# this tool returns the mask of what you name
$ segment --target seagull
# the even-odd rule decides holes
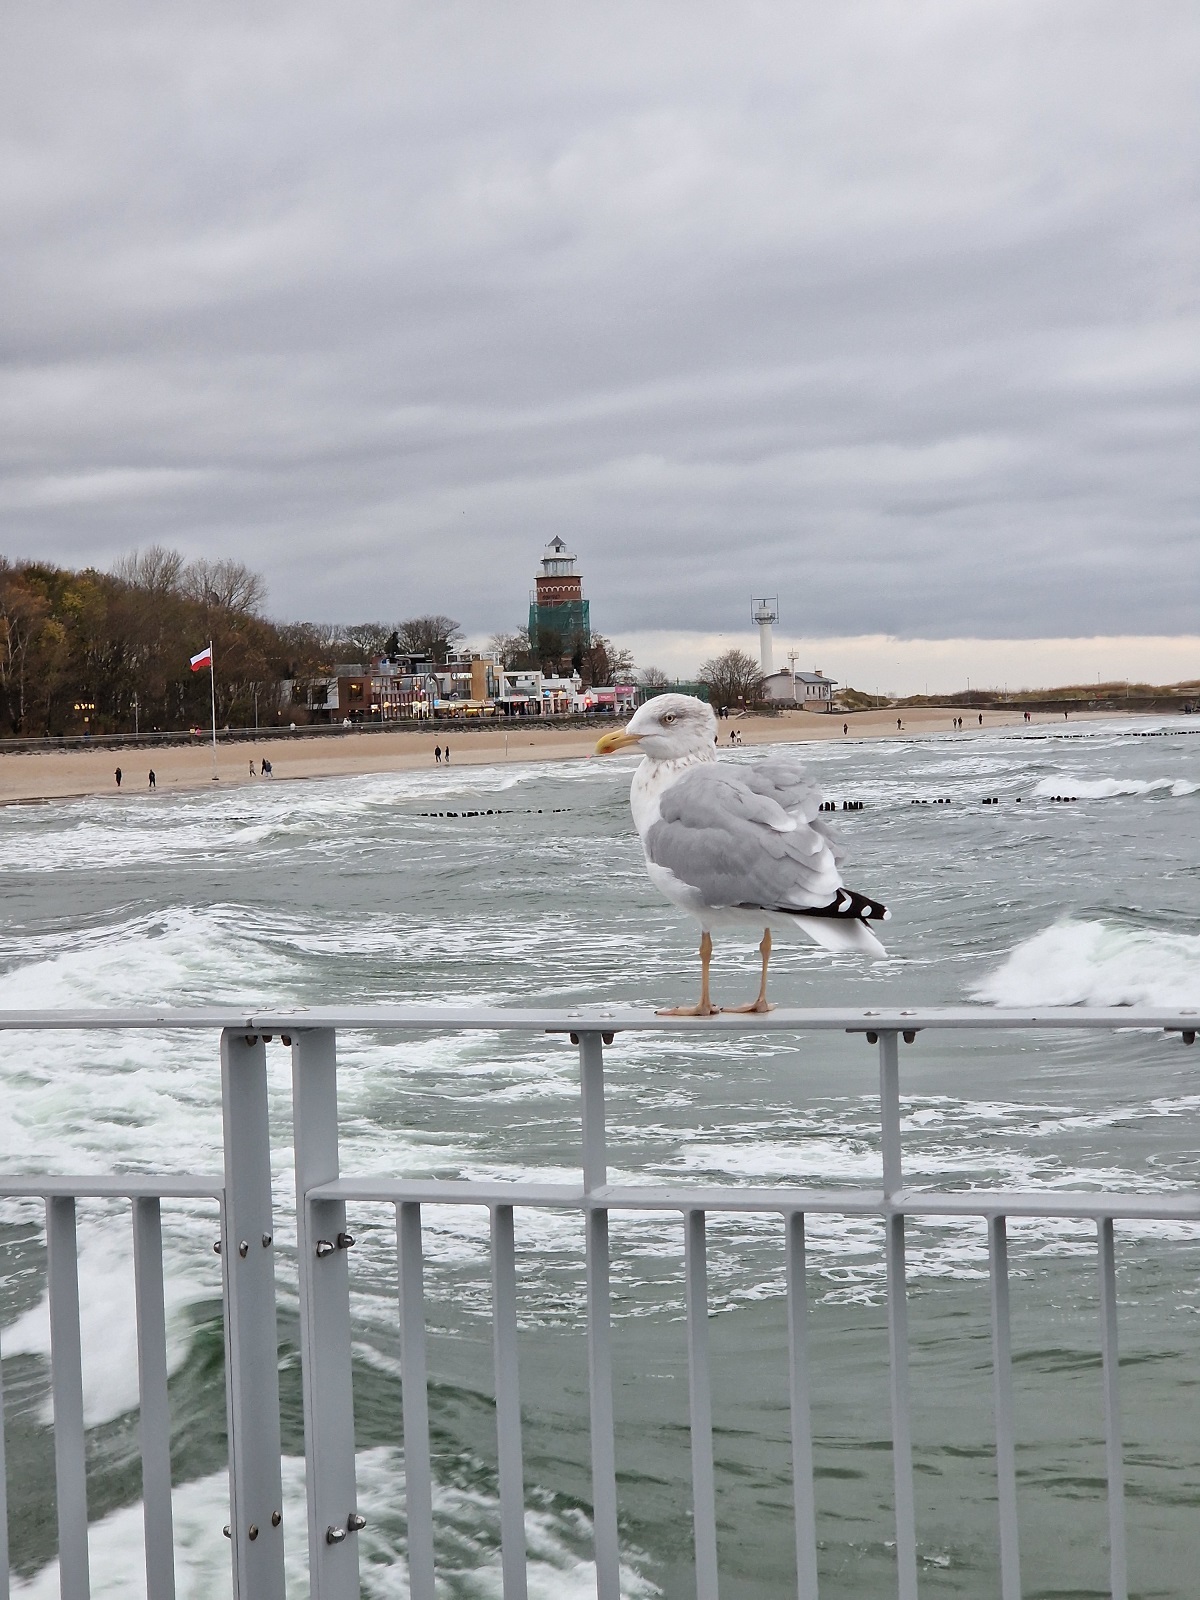
[[[644,755],[631,784],[630,804],[651,881],[666,897],[700,922],[701,997],[698,1005],[663,1009],[659,1015],[706,1017],[725,1011],[747,1013],[768,1012],[767,977],[773,929],[798,930],[828,950],[882,956],[886,952],[869,925],[890,915],[884,905],[842,885],[837,852],[819,814],[821,791],[799,766],[784,757],[734,764],[717,759],[717,720],[709,704],[683,694],[660,694],[642,706],[623,729],[606,734],[594,748],[602,756],[636,745]],[[711,1003],[709,984],[713,928],[762,928],[760,990],[749,1005],[720,1008]]]

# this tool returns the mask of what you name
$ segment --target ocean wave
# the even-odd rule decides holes
[[[1064,794],[1081,799],[1101,799],[1128,796],[1144,796],[1156,793],[1165,793],[1176,799],[1200,792],[1200,784],[1185,779],[1164,777],[1153,779],[1119,778],[1085,779],[1063,774],[1042,779],[1034,788],[1033,795],[1040,798],[1052,798]]]
[[[366,1600],[408,1600],[405,1525],[397,1510],[404,1500],[403,1455],[396,1449],[380,1447],[356,1453],[356,1476],[360,1503],[369,1513],[367,1526],[358,1537],[363,1557],[360,1583]],[[499,1594],[500,1580],[498,1499],[484,1490],[435,1483],[433,1509],[441,1575],[454,1593]],[[229,1517],[229,1488],[225,1471],[177,1486],[172,1494],[178,1600],[219,1600],[231,1594],[229,1545],[212,1534]],[[589,1519],[575,1508],[546,1503],[551,1497],[534,1489],[531,1495],[545,1502],[525,1512],[529,1600],[581,1600],[595,1593],[595,1568],[587,1553],[592,1531]],[[89,1527],[93,1600],[120,1600],[145,1593],[142,1506],[137,1502],[111,1513]],[[296,1600],[309,1594],[305,1533],[304,1462],[296,1457],[282,1458],[286,1591]],[[12,1592],[22,1600],[51,1600],[59,1594],[58,1563],[52,1562],[28,1579],[16,1579]],[[662,1591],[637,1569],[646,1557],[627,1550],[621,1573],[621,1593],[631,1600],[648,1600]]]
[[[1132,928],[1104,921],[1067,919],[1016,945],[999,967],[972,990],[973,999],[999,1006],[1068,1005],[1118,1006],[1143,1004],[1167,1008],[1200,1006],[1200,936]]]

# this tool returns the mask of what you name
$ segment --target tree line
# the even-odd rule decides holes
[[[221,726],[252,726],[290,720],[293,708],[280,702],[283,684],[293,682],[303,704],[308,683],[351,661],[363,663],[380,653],[418,653],[442,660],[462,636],[458,623],[446,616],[419,617],[395,624],[278,623],[264,617],[265,587],[262,577],[234,560],[186,560],[177,552],[156,546],[127,556],[110,571],[64,569],[44,562],[0,560],[0,731],[13,737],[145,731],[207,725],[211,715],[209,673],[192,673],[189,659],[212,641],[216,665],[217,719]]]

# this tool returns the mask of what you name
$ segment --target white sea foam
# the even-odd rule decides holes
[[[409,1589],[402,1528],[394,1510],[404,1496],[403,1457],[396,1449],[378,1448],[357,1453],[358,1503],[368,1515],[368,1525],[358,1537],[363,1556],[360,1581],[365,1600],[407,1600]],[[228,1543],[212,1533],[229,1519],[228,1476],[222,1471],[177,1487],[173,1493],[177,1600],[223,1600],[232,1593]],[[498,1549],[499,1503],[487,1494],[457,1487],[435,1486],[433,1507],[442,1578],[458,1593],[477,1595],[483,1600],[501,1594]],[[580,1512],[542,1507],[525,1512],[529,1600],[583,1600],[595,1594],[595,1567],[582,1553],[590,1541],[590,1523]],[[93,1600],[139,1600],[146,1595],[141,1504],[137,1502],[109,1514],[89,1528]],[[286,1592],[292,1600],[303,1600],[309,1593],[306,1552],[303,1460],[285,1456],[283,1470]],[[58,1600],[58,1564],[52,1561],[30,1578],[15,1580],[11,1593],[22,1600]],[[632,1564],[622,1565],[621,1592],[631,1600],[648,1600],[662,1592]]]
[[[999,1006],[1068,1005],[1116,1006],[1145,1004],[1165,1007],[1200,1007],[1200,936],[1133,928],[1103,921],[1066,919],[1015,946],[998,969],[973,988],[972,998]]]
[[[1040,780],[1033,790],[1034,797],[1049,798],[1064,795],[1081,799],[1102,799],[1129,796],[1144,796],[1161,793],[1180,798],[1200,792],[1200,784],[1186,779],[1163,777],[1153,779],[1119,778],[1086,779],[1065,773]]]

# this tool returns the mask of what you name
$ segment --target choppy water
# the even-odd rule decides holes
[[[459,769],[0,810],[0,1007],[373,1002],[663,1004],[695,992],[695,931],[648,886],[627,811],[628,762]],[[866,802],[838,820],[854,885],[890,903],[889,961],[876,965],[777,942],[772,997],[784,1003],[1200,1004],[1200,743],[1190,718],[795,749],[834,797]],[[1155,1034],[946,1043],[924,1036],[903,1055],[908,1172],[916,1183],[1191,1188],[1198,1182],[1199,1054]],[[609,1053],[613,1174],[733,1182],[869,1183],[878,1174],[874,1053],[860,1040],[621,1038]],[[448,1177],[574,1175],[577,1115],[576,1053],[558,1039],[341,1040],[344,1168]],[[1030,1220],[1010,1229],[1023,1553],[1028,1595],[1101,1595],[1105,1589],[1102,1420],[1092,1229]],[[219,1074],[211,1037],[0,1036],[7,1170],[220,1167]],[[984,1600],[997,1594],[985,1239],[978,1223],[915,1224],[910,1230],[914,1410],[923,1594]],[[1132,1587],[1140,1595],[1194,1596],[1200,1469],[1200,1249],[1191,1226],[1122,1224],[1118,1229]],[[859,1598],[889,1592],[892,1540],[881,1229],[871,1220],[826,1218],[809,1223],[822,1595]],[[721,1560],[730,1595],[785,1595],[791,1580],[782,1239],[778,1219],[736,1218],[710,1224]],[[613,1219],[618,1435],[629,1595],[690,1594],[681,1228],[678,1218]],[[517,1216],[534,1595],[569,1597],[590,1592],[585,1359],[578,1219]],[[499,1594],[486,1217],[435,1208],[427,1213],[439,1552],[450,1596]],[[219,1287],[211,1207],[165,1207],[181,1597],[228,1594]],[[106,1597],[142,1592],[131,1257],[124,1208],[87,1203],[79,1216],[95,1592]],[[0,1212],[0,1300],[13,1548],[23,1596],[56,1594],[41,1206],[7,1202]],[[356,1384],[369,1596],[405,1595],[392,1219],[366,1208],[355,1220]],[[291,1593],[302,1594],[303,1527],[285,1051],[270,1049],[283,1274]],[[716,998],[749,999],[757,976],[753,945],[717,947]],[[453,819],[420,813],[490,809],[495,815]]]

